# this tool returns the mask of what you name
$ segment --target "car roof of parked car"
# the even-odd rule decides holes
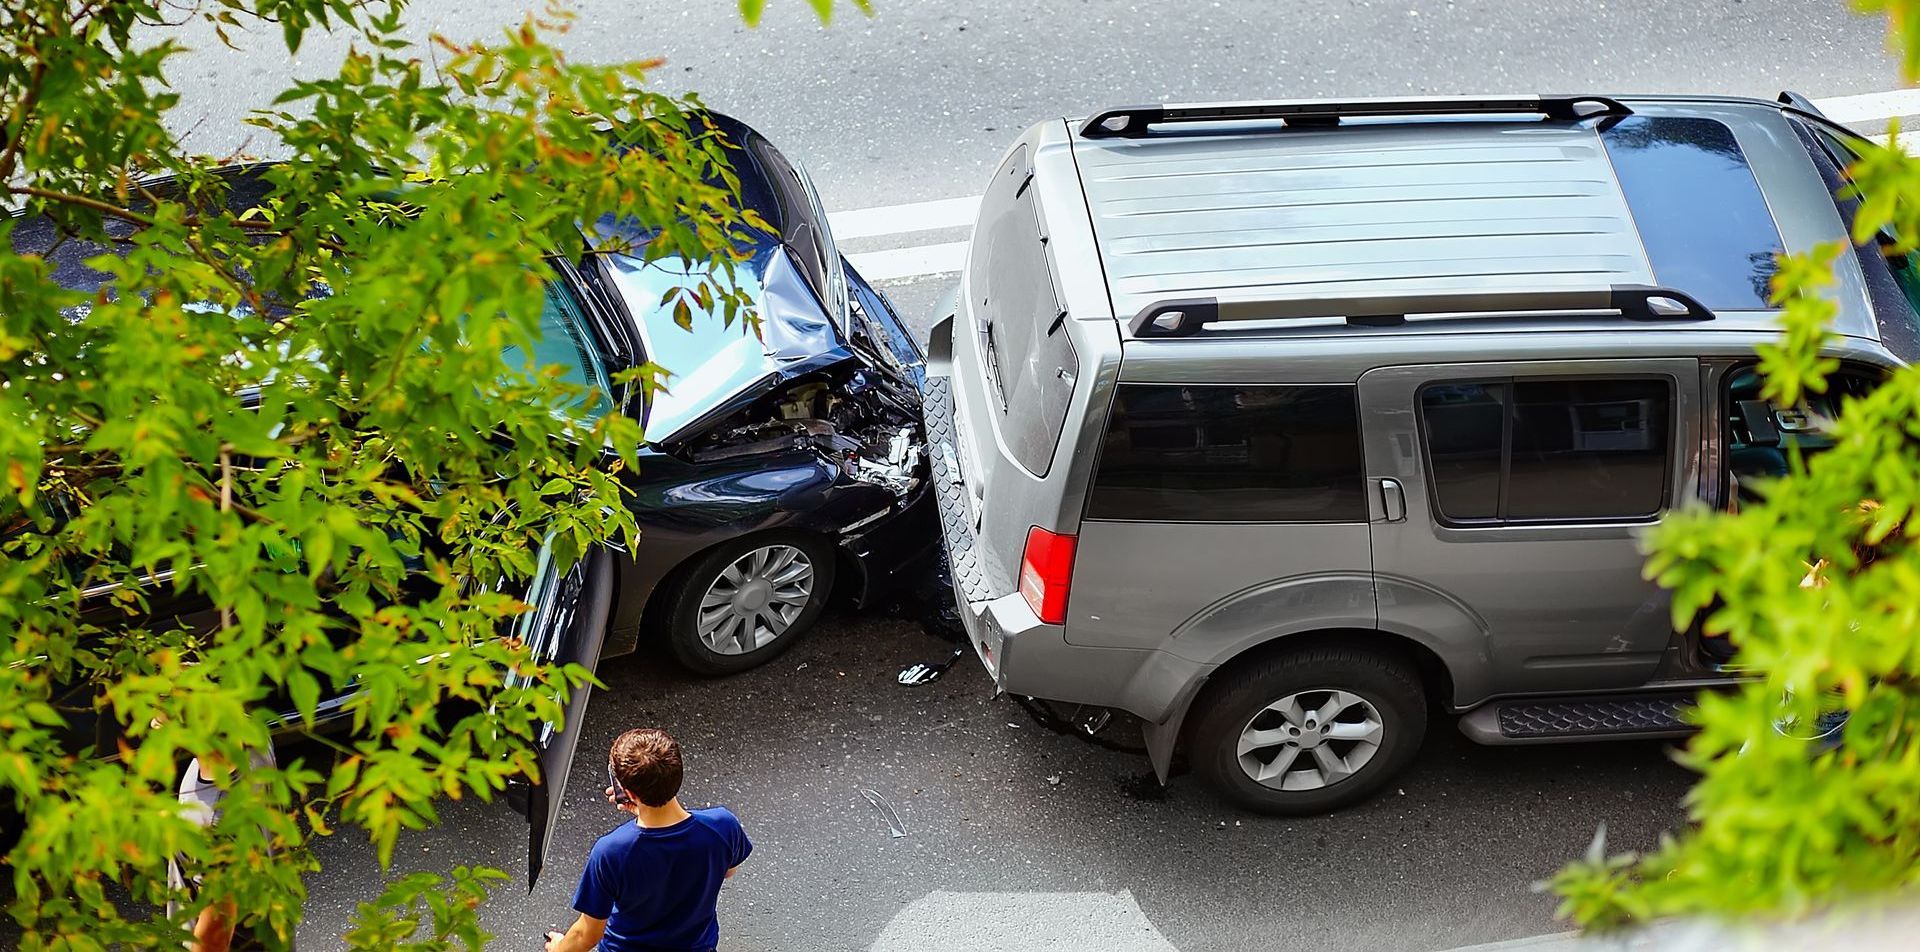
[[[1437,98],[1397,102],[1236,104],[1210,107],[1146,107],[1144,116],[1121,109],[1072,125],[1072,149],[1115,316],[1139,337],[1133,318],[1168,301],[1213,301],[1249,320],[1249,305],[1277,302],[1297,320],[1317,302],[1335,304],[1400,298],[1547,295],[1631,288],[1669,288],[1712,313],[1711,329],[1769,333],[1777,328],[1768,285],[1777,255],[1847,238],[1831,192],[1778,103],[1722,97],[1568,97],[1527,116],[1533,97],[1515,97],[1515,102]],[[1875,341],[1881,335],[1858,268],[1844,263],[1835,331]]]

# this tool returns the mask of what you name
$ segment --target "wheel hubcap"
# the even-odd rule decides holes
[[[1237,743],[1237,760],[1248,777],[1263,786],[1286,791],[1316,790],[1340,782],[1360,771],[1376,754],[1384,737],[1384,723],[1376,707],[1364,698],[1346,691],[1324,689],[1292,693],[1257,712],[1246,724]]]
[[[736,655],[759,649],[787,633],[811,599],[814,588],[814,567],[805,552],[793,546],[772,545],[745,552],[711,581],[702,598],[696,625],[701,641],[717,654]]]

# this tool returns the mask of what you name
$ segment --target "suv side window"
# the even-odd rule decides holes
[[[1356,393],[1353,386],[1327,385],[1276,386],[1123,384],[1118,386],[1086,513],[1088,519],[1170,522],[1363,523],[1367,518]]]
[[[1422,388],[1419,401],[1435,506],[1443,521],[1454,524],[1492,524],[1538,522],[1643,521],[1654,519],[1667,502],[1672,440],[1672,383],[1662,377],[1613,379],[1546,378],[1450,382]]]

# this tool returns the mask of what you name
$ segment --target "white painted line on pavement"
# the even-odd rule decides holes
[[[829,223],[836,241],[956,227],[969,227],[973,224],[981,199],[973,196],[829,213]]]
[[[967,241],[956,242],[863,253],[851,253],[846,256],[867,281],[880,281],[960,271],[964,263]]]
[[[1892,91],[1812,100],[1814,104],[1833,121],[1844,123],[1862,122],[1916,115],[1920,115],[1920,89],[1901,89]]]
[[[829,213],[829,219],[836,240],[882,237],[973,225],[981,198],[970,196],[858,209]],[[847,255],[870,282],[956,272],[963,266],[966,242],[961,241]],[[1814,99],[1814,104],[1830,118],[1839,123],[1864,123],[1909,116],[1920,116],[1920,89],[1900,89],[1873,93]],[[1911,151],[1920,150],[1920,133],[1903,134],[1900,141]]]

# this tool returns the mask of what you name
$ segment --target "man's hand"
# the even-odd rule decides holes
[[[630,796],[624,804],[618,799],[616,789],[612,786],[608,786],[604,791],[607,801],[622,812],[636,814],[638,801]]]
[[[590,952],[603,936],[606,928],[606,920],[593,918],[581,913],[565,934],[554,932],[546,932],[545,952]]]

